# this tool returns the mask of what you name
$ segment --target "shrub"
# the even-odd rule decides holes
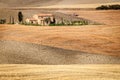
[[[109,5],[109,9],[113,9],[116,10],[120,9],[120,5]]]
[[[0,19],[0,24],[5,24],[6,23],[6,19]]]
[[[60,24],[51,24],[48,26],[77,26],[84,25],[88,25],[88,22],[83,20],[81,21],[75,21],[70,24],[58,23]]]
[[[76,21],[72,22],[72,25],[88,25],[88,22],[83,20],[84,21]]]
[[[104,5],[98,7],[95,9],[100,10],[108,10],[110,8],[108,6]]]
[[[26,23],[27,22],[21,24],[23,25],[34,26],[42,26],[38,24]]]

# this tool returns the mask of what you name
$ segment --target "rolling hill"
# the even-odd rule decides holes
[[[17,0],[6,0],[8,1],[4,0],[0,0],[0,6],[3,7],[20,7],[33,6],[43,6],[54,5],[52,4],[56,3],[56,1],[58,2],[58,0],[20,0],[19,1]]]
[[[82,5],[80,4],[84,5],[83,4],[85,5],[88,4],[86,5],[91,4],[96,4],[111,3],[116,3],[120,2],[119,0],[86,0],[88,1],[84,0],[74,0],[76,1],[70,0],[23,0],[25,1],[21,0],[17,1],[19,0],[0,0],[0,7],[41,7],[52,6],[57,5],[62,7],[64,5],[71,5],[69,6],[74,5],[72,6],[77,5]]]

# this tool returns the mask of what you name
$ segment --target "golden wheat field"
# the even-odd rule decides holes
[[[113,65],[115,66],[111,65],[48,65],[50,66],[46,65],[23,65],[25,64],[20,65],[12,64],[14,65],[3,64],[5,65],[0,65],[0,80],[118,80],[120,79],[119,75],[120,77],[120,66],[118,65]]]

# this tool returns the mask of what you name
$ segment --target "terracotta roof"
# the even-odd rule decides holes
[[[26,18],[29,19],[31,21],[37,21],[37,19],[31,18]]]
[[[51,16],[53,16],[53,14],[38,14],[39,17]]]

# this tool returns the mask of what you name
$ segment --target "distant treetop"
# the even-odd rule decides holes
[[[120,5],[118,4],[114,4],[116,5],[102,5],[96,8],[98,10],[120,10]]]

